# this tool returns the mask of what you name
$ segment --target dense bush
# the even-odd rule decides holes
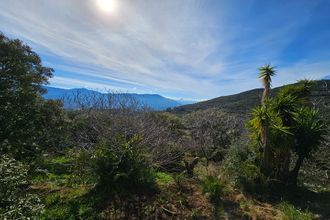
[[[13,159],[6,156],[1,156],[0,159],[0,219],[34,219],[43,211],[43,206],[39,198],[35,195],[28,193],[27,189],[28,184],[27,177],[28,168],[19,162]]]
[[[251,151],[245,141],[241,140],[236,142],[230,147],[228,151],[225,159],[223,163],[223,170],[226,177],[233,185],[241,187],[245,187],[253,185],[254,183],[262,177],[260,170],[256,162],[257,158],[256,154],[252,149]]]
[[[189,114],[184,117],[188,129],[190,133],[191,139],[190,148],[196,152],[200,157],[205,157],[208,161],[210,160],[218,162],[222,160],[225,154],[225,150],[229,148],[230,144],[237,138],[242,131],[243,123],[239,118],[232,114],[230,114],[218,109],[208,109],[195,112]]]
[[[127,141],[123,139],[118,141],[110,146],[106,144],[101,144],[97,147],[96,151],[92,153],[90,162],[92,175],[96,176],[96,190],[109,193],[125,194],[151,192],[154,188],[155,180],[155,175],[148,160],[140,149],[136,147],[138,140],[137,136],[132,138],[133,139]]]

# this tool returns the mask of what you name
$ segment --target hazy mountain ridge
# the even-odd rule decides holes
[[[205,101],[192,104],[179,106],[172,109],[171,112],[182,114],[200,110],[204,110],[210,108],[215,108],[222,109],[227,112],[238,113],[248,113],[251,109],[259,104],[262,96],[263,89],[259,88],[232,95],[226,96],[222,96],[212,99]],[[329,116],[326,109],[330,106],[330,79],[325,79],[323,80],[316,81],[316,84],[312,91],[312,94],[310,98],[311,102],[315,102],[322,112]],[[284,86],[272,89],[272,94],[276,94],[276,92]]]
[[[122,96],[134,98],[140,105],[145,105],[149,107],[154,110],[164,110],[168,108],[171,108],[186,104],[187,104],[187,100],[175,100],[167,98],[157,94],[147,94],[125,93],[114,93],[114,95],[118,97]],[[72,108],[76,108],[76,104],[70,102],[67,100],[73,99],[75,95],[79,93],[80,95],[87,96],[106,96],[107,94],[83,88],[67,89],[46,86],[44,87],[48,92],[42,96],[47,99],[60,99],[64,100],[64,107],[69,109]]]

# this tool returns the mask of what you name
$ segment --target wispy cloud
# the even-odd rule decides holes
[[[273,61],[282,66],[281,54],[309,21],[314,9],[318,6],[319,2],[313,4],[301,3],[301,12],[292,12],[292,17],[287,10],[295,6],[291,4],[278,7],[284,17],[275,22],[268,19],[250,18],[256,9],[256,1],[246,1],[246,9],[231,1],[173,0],[156,1],[152,0],[116,0],[117,10],[114,14],[107,14],[99,10],[96,0],[59,0],[55,1],[35,0],[0,0],[0,23],[2,31],[11,36],[20,38],[32,45],[35,50],[42,55],[47,64],[57,70],[51,84],[63,87],[113,88],[135,92],[148,92],[159,93],[167,96],[203,99],[240,91],[259,85],[255,78],[256,68],[266,62]],[[306,77],[322,77],[329,63],[321,61],[317,64],[309,60],[293,62],[291,71],[296,72],[301,68],[316,68],[315,72],[306,73]],[[286,82],[286,76],[279,74],[278,84]],[[299,20],[291,18],[304,12],[305,17]],[[290,81],[301,77],[290,72]],[[230,13],[238,8],[241,12],[235,16]],[[283,72],[290,71],[286,66]],[[270,9],[265,11],[274,13]]]

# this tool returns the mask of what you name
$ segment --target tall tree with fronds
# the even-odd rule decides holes
[[[260,137],[261,142],[263,149],[263,155],[261,167],[262,168],[262,172],[266,175],[268,175],[270,171],[270,167],[271,153],[269,138],[269,121],[264,121],[264,122],[261,128]],[[267,110],[267,105],[266,100],[268,99],[270,92],[271,88],[272,76],[274,76],[276,71],[275,72],[275,67],[268,65],[266,65],[259,68],[259,77],[264,87],[264,89],[261,102],[265,109],[266,112]]]
[[[270,92],[271,88],[272,77],[276,75],[275,67],[271,66],[269,64],[264,66],[263,66],[259,68],[259,78],[261,81],[264,87],[264,89],[262,97],[262,103],[264,103],[265,99],[269,97]]]

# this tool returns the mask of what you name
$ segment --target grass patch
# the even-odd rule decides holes
[[[59,190],[50,192],[44,196],[43,201],[46,206],[45,211],[40,218],[43,219],[93,219],[95,216],[95,212],[93,208],[93,203],[89,202],[89,199],[87,199],[86,194],[88,193],[88,189],[83,186],[73,188],[60,188]]]
[[[155,175],[157,184],[162,185],[160,186],[164,185],[168,185],[174,183],[174,178],[169,174],[162,172],[156,172],[156,174]]]
[[[313,214],[307,210],[306,211],[302,211],[302,210],[296,208],[292,205],[287,202],[281,202],[278,207],[281,212],[281,218],[284,220],[297,220],[295,219],[304,220],[309,220],[313,219]]]

